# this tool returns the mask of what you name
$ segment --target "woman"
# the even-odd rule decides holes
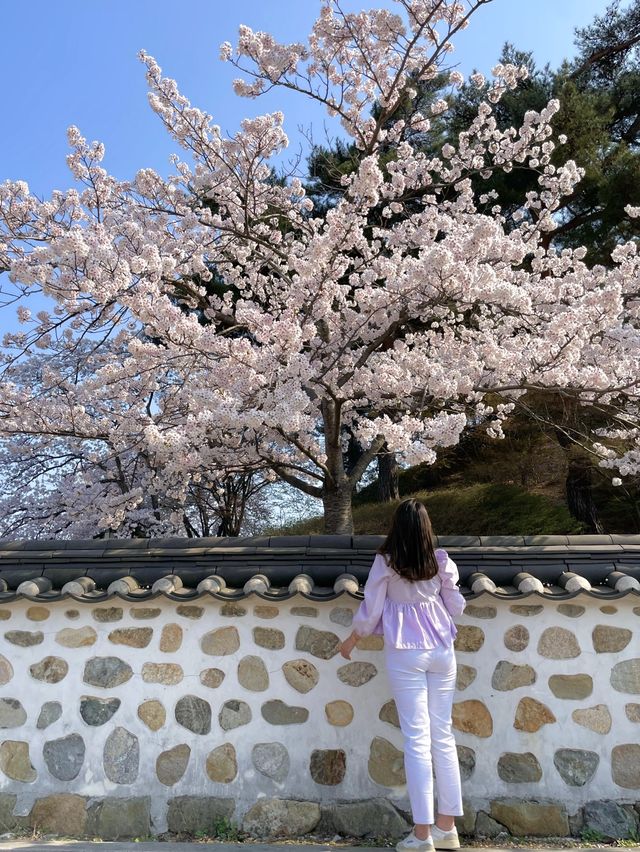
[[[452,618],[463,613],[465,601],[457,586],[458,574],[456,566],[444,550],[434,550],[431,523],[425,506],[414,498],[402,502],[395,512],[389,532],[374,561],[365,586],[364,599],[353,621],[353,631],[340,647],[341,655],[349,660],[358,638],[375,633],[383,633],[385,638],[385,661],[403,735],[406,779],[414,822],[413,831],[395,846],[397,850],[459,849],[459,843],[454,817],[463,814],[459,766],[451,722],[452,705],[456,679],[456,663],[453,643],[457,631]],[[432,765],[435,773],[438,796],[438,814],[434,817]]]

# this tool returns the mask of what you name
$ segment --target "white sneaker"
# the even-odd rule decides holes
[[[436,850],[458,850],[460,846],[457,830],[455,827],[449,831],[444,831],[434,824],[431,829],[431,835],[434,846]]]
[[[421,840],[417,838],[412,830],[410,834],[396,845],[397,852],[433,852],[434,848],[434,845],[431,838],[427,838],[426,840]]]

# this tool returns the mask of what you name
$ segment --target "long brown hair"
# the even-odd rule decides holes
[[[426,507],[418,500],[411,498],[400,503],[394,514],[390,529],[384,542],[378,551],[387,558],[391,568],[402,577],[410,581],[429,580],[438,573],[438,563],[435,555],[432,526]]]

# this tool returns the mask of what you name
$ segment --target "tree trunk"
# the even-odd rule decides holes
[[[591,459],[584,455],[563,429],[556,428],[554,432],[556,439],[565,452],[567,463],[567,472],[565,482],[565,490],[568,508],[571,514],[578,520],[585,524],[589,533],[604,534],[604,529],[600,520],[597,508],[593,499],[592,464]]]
[[[324,533],[332,535],[353,534],[352,493],[350,486],[346,483],[346,487],[330,490],[325,489],[322,499],[324,510]]]
[[[569,453],[568,464],[568,469],[565,483],[568,508],[572,515],[585,524],[590,532],[600,534],[606,532],[600,520],[597,508],[593,499],[592,480],[592,468],[590,462],[585,459],[573,457]]]
[[[324,399],[321,408],[323,416],[327,475],[324,482],[322,498],[324,510],[324,533],[329,534],[349,534],[353,533],[352,498],[353,487],[345,468],[345,459],[342,451],[341,408],[340,403],[333,399]]]
[[[379,502],[392,502],[400,498],[399,487],[399,472],[395,453],[389,452],[385,443],[382,451],[377,455],[378,472],[377,491],[377,498]]]

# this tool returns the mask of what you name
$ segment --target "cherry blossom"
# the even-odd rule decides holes
[[[555,164],[552,120],[559,103],[526,113],[521,128],[499,129],[494,106],[527,75],[525,69],[500,64],[489,83],[476,74],[472,82],[486,93],[469,127],[437,157],[425,154],[416,133],[430,132],[426,116],[398,119],[398,106],[415,97],[415,84],[445,70],[455,37],[485,0],[396,0],[397,9],[345,14],[338,0],[325,0],[307,41],[282,45],[272,35],[241,27],[237,45],[223,44],[220,56],[239,68],[238,94],[253,98],[280,86],[322,103],[360,150],[359,166],[344,179],[344,195],[326,215],[317,215],[300,179],[274,180],[272,160],[289,145],[281,112],[249,119],[228,139],[209,114],[193,105],[151,56],[140,54],[147,71],[150,105],[180,149],[169,179],[143,168],[129,181],[119,181],[103,167],[104,147],[70,128],[68,162],[76,187],[40,201],[22,181],[0,184],[0,266],[20,303],[21,330],[5,338],[0,396],[0,429],[6,453],[24,462],[16,489],[40,489],[43,516],[64,512],[72,532],[89,505],[96,506],[94,529],[161,534],[177,528],[190,488],[235,473],[275,477],[323,501],[327,532],[351,531],[350,498],[370,463],[385,444],[406,463],[429,462],[479,420],[498,439],[506,416],[528,390],[559,392],[612,413],[611,429],[598,436],[602,462],[623,476],[640,468],[638,421],[640,262],[635,244],[617,246],[610,269],[587,266],[582,249],[557,251],[550,240],[563,203],[583,174],[577,163]],[[509,227],[490,193],[475,198],[472,179],[525,164],[539,171],[538,188],[524,196],[516,227]],[[58,453],[71,473],[57,511],[49,492]],[[32,293],[44,293],[56,307],[33,318],[25,304]],[[360,444],[359,458],[347,468],[343,454],[350,435]],[[449,107],[444,97],[430,107],[433,115]]]

